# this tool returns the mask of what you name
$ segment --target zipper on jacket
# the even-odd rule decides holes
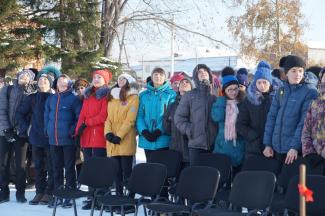
[[[57,127],[58,113],[58,108],[60,101],[60,95],[58,92],[58,98],[56,106],[55,121],[55,135],[56,145],[59,145],[58,140]]]
[[[280,132],[279,142],[280,146],[280,153],[282,150],[282,134],[283,124],[283,120],[284,114],[287,108],[286,106],[288,101],[291,94],[291,89],[289,85],[289,93],[286,101],[285,102],[283,110],[281,117],[281,121]],[[284,91],[283,89],[283,93],[284,95]]]

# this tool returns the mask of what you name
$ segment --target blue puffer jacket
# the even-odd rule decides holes
[[[215,144],[213,152],[228,155],[231,159],[232,164],[233,166],[237,166],[241,164],[244,158],[245,148],[245,143],[244,138],[238,135],[237,140],[233,141],[226,141],[224,136],[226,107],[226,98],[223,96],[217,98],[216,102],[213,103],[211,112],[211,116],[214,122],[218,123],[218,132],[217,136],[215,140]]]
[[[171,88],[168,82],[166,82],[161,86],[157,88],[154,88],[152,82],[147,84],[147,90],[146,90],[140,94],[140,103],[138,112],[137,116],[136,125],[139,135],[139,147],[150,150],[154,150],[162,148],[168,147],[170,142],[170,137],[164,133],[163,124],[163,118],[164,114],[169,104],[175,101],[176,94]],[[155,142],[151,142],[145,139],[141,134],[141,132],[146,129],[151,132],[158,129],[163,133]]]
[[[273,99],[267,119],[265,127],[264,137],[263,144],[267,146],[271,146],[276,152],[281,153],[286,153],[292,148],[298,150],[296,151],[301,151],[301,136],[305,117],[310,104],[312,100],[317,98],[318,94],[316,89],[311,85],[305,83],[290,85],[289,83],[285,82],[283,87],[280,88]]]
[[[81,102],[79,98],[72,93],[72,90],[67,90],[67,91],[55,94],[50,96],[47,100],[45,105],[44,120],[44,124],[46,131],[47,136],[48,134],[49,140],[49,145],[72,145],[75,143],[73,138],[74,132],[78,119],[81,108]]]
[[[29,143],[36,146],[40,147],[44,147],[49,145],[49,141],[44,132],[44,115],[45,103],[47,99],[52,93],[46,92],[38,92],[25,97],[18,109],[16,114],[19,127],[19,131],[24,134],[26,134],[30,124],[31,124],[31,128],[29,134]],[[31,114],[31,120],[29,117]]]

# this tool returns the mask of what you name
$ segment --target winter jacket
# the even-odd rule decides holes
[[[75,132],[77,134],[80,126],[85,123],[87,127],[86,127],[81,135],[80,140],[80,146],[83,148],[106,148],[106,141],[104,135],[104,124],[107,117],[107,99],[106,97],[109,90],[107,87],[102,87],[96,90],[94,87],[90,87],[85,90],[84,95],[85,95],[77,126]],[[95,90],[95,96],[93,94]]]
[[[226,141],[224,136],[225,132],[225,125],[226,99],[223,95],[222,97],[218,97],[217,101],[213,104],[211,114],[212,119],[218,124],[218,133],[215,140],[213,152],[228,155],[231,159],[232,164],[233,166],[237,166],[241,164],[244,158],[245,148],[245,142],[243,138],[244,137],[238,136],[237,137],[236,141],[232,140],[230,141]]]
[[[215,138],[217,131],[217,125],[212,121],[211,116],[211,108],[217,97],[211,94],[211,87],[203,84],[199,82],[198,75],[198,71],[194,68],[193,74],[193,78],[196,88],[190,91],[183,95],[178,106],[176,110],[174,119],[176,127],[179,129],[182,134],[186,134],[189,140],[188,143],[188,147],[197,149],[212,150],[213,148]],[[209,70],[210,80],[212,80],[212,76]]]
[[[264,131],[268,113],[271,105],[272,99],[276,91],[272,91],[268,93],[263,94],[257,90],[255,82],[247,88],[247,96],[243,102],[239,104],[239,113],[236,125],[236,129],[238,134],[245,138],[246,143],[245,150],[247,154],[259,154],[261,155],[265,147],[263,144],[263,139]]]
[[[164,122],[163,126],[166,133],[171,136],[171,139],[169,147],[170,149],[175,150],[181,153],[182,153],[184,163],[185,162],[189,162],[189,154],[188,143],[188,139],[186,134],[182,134],[178,129],[175,124],[175,113],[180,101],[181,97],[182,96],[178,94],[176,98],[175,102],[174,102],[168,106],[167,110],[165,113],[164,118]]]
[[[17,109],[20,105],[24,98],[31,94],[35,93],[36,91],[36,89],[34,85],[30,84],[26,86],[22,86],[17,83],[19,82],[15,82],[15,83],[11,88],[9,95],[9,106],[8,110],[9,120],[11,127],[16,129],[20,126],[16,125],[18,124],[16,117],[16,113]],[[18,133],[20,134],[19,130]]]
[[[147,83],[147,90],[141,92],[139,97],[140,103],[137,116],[136,123],[136,127],[139,134],[139,147],[150,150],[156,150],[161,148],[165,148],[169,146],[170,138],[165,132],[163,128],[163,116],[169,104],[170,104],[175,100],[176,94],[170,86],[168,82],[166,82],[161,86],[155,89],[152,82]],[[152,142],[148,141],[141,133],[145,130],[149,130],[150,133],[156,130],[156,129],[160,130],[162,134],[156,141]]]
[[[0,136],[4,136],[4,135],[3,131],[9,129],[10,127],[9,119],[8,114],[8,99],[7,94],[8,86],[4,86],[0,88]]]
[[[114,96],[112,100],[108,102],[107,111],[109,114],[105,122],[105,134],[112,133],[116,136],[121,138],[120,144],[114,144],[107,141],[107,152],[109,156],[128,156],[135,155],[136,151],[136,134],[135,123],[138,111],[139,103],[138,90],[135,88],[131,88],[128,92],[127,100],[123,103],[119,98],[119,94]],[[119,87],[114,90],[120,89]]]
[[[81,108],[81,102],[78,97],[73,94],[71,89],[63,92],[58,92],[52,95],[47,98],[45,106],[44,119],[45,132],[49,138],[49,144],[52,145],[62,146],[63,145],[74,145],[74,141],[73,137]]]
[[[19,127],[18,129],[21,133],[26,134],[31,123],[31,127],[29,133],[29,143],[36,146],[41,147],[48,146],[49,142],[48,138],[44,132],[44,117],[45,105],[47,98],[52,94],[48,92],[38,92],[25,97],[18,109],[16,114]],[[31,115],[31,118],[28,117]]]
[[[267,118],[263,140],[263,144],[267,146],[271,146],[277,153],[287,153],[290,149],[294,149],[301,152],[301,136],[305,117],[310,104],[312,100],[316,98],[318,94],[316,89],[312,87],[304,82],[300,84],[290,84],[287,82],[285,82],[283,87],[279,89],[273,99]]]
[[[325,84],[321,84],[319,90],[320,96],[315,100],[311,104],[306,115],[306,116],[302,133],[301,143],[302,141],[302,152],[304,157],[309,154],[316,153],[324,158],[325,158]]]

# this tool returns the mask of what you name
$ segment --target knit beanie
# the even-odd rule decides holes
[[[224,92],[227,87],[234,84],[237,85],[239,85],[239,83],[237,79],[234,75],[225,75],[227,76],[223,76],[222,79],[222,91]]]
[[[17,73],[17,79],[19,79],[19,77],[25,74],[28,76],[29,76],[30,80],[30,82],[34,80],[35,75],[33,71],[29,69],[23,69],[23,70]]]
[[[41,69],[42,70],[38,72],[38,76],[42,75],[40,74],[44,74],[44,73],[49,75],[53,77],[53,80],[57,79],[61,74],[61,71],[57,68],[55,66],[49,65],[44,67]]]
[[[298,57],[299,56],[289,55],[285,61],[283,67],[285,71],[286,74],[291,68],[296,67],[300,67],[304,69],[305,69],[306,65],[302,58]]]
[[[97,74],[103,77],[105,81],[105,84],[108,84],[112,78],[112,74],[111,71],[108,70],[108,69],[105,69],[101,70],[96,70],[93,72],[93,76]]]
[[[134,83],[136,83],[136,79],[129,74],[125,73],[121,73],[123,74],[119,75],[118,79],[123,78],[125,78],[127,80],[129,84]]]
[[[193,83],[191,78],[187,76],[183,76],[183,79],[179,80],[180,82],[184,80],[187,80],[190,84],[191,85],[191,89],[195,88],[194,87],[194,83]],[[180,86],[180,85],[179,84],[179,86]],[[179,87],[178,86],[178,88],[179,88]]]
[[[254,77],[254,82],[255,82],[259,79],[263,79],[269,81],[270,84],[272,84],[272,81],[271,66],[267,61],[260,61],[257,66],[257,68]]]
[[[236,77],[240,85],[243,85],[247,87],[249,83],[248,82],[248,72],[246,68],[240,68],[237,72],[237,73]]]
[[[52,77],[53,76],[51,76],[47,74],[42,74],[38,77],[37,82],[38,82],[41,77],[43,77],[47,79],[48,79],[49,83],[50,83],[50,87],[54,86],[53,85],[53,81],[54,81]]]
[[[86,79],[80,78],[76,80],[73,86],[74,90],[76,90],[80,87],[82,87],[86,88],[90,85],[88,81]]]
[[[223,77],[228,75],[232,75],[235,76],[235,72],[233,68],[228,66],[224,68],[223,69],[221,72],[221,76]]]
[[[166,75],[166,73],[164,69],[159,67],[155,67],[157,68],[154,68],[151,74],[151,76],[155,73],[160,73]]]
[[[170,83],[174,83],[176,81],[180,81],[184,79],[184,75],[180,74],[174,74],[170,79]]]

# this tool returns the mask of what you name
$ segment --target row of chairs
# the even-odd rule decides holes
[[[58,198],[68,198],[73,200],[74,210],[75,216],[77,216],[77,212],[75,199],[82,197],[93,197],[92,201],[91,216],[94,212],[95,202],[101,203],[101,207],[100,216],[106,206],[113,216],[113,208],[118,206],[121,210],[121,214],[124,216],[124,210],[127,206],[131,206],[135,208],[135,215],[137,215],[139,206],[143,204],[145,216],[148,214],[145,208],[157,213],[172,213],[181,212],[190,213],[204,207],[204,210],[197,211],[198,215],[209,216],[213,214],[221,215],[225,213],[230,214],[228,209],[215,208],[215,203],[225,184],[231,177],[231,165],[230,160],[227,156],[219,154],[202,154],[199,159],[198,163],[181,171],[181,165],[182,157],[178,152],[170,150],[154,152],[148,160],[148,163],[138,164],[134,167],[126,188],[131,194],[138,194],[137,198],[126,196],[122,196],[112,195],[111,190],[103,196],[97,192],[104,188],[108,188],[112,186],[117,174],[118,166],[114,159],[106,158],[94,158],[84,163],[84,165],[78,178],[79,183],[97,189],[92,192],[88,192],[77,190],[70,190],[66,188],[61,188],[54,193],[56,202]],[[296,161],[293,165],[289,166],[284,165],[281,169],[279,161],[256,156],[246,159],[242,169],[243,171],[236,175],[231,190],[227,191],[226,201],[228,201],[234,206],[247,208],[251,210],[268,212],[268,210],[275,211],[280,211],[285,208],[295,211],[286,201],[294,199],[286,199],[296,192],[297,194],[297,183],[295,188],[288,189],[286,194],[273,193],[276,186],[276,176],[278,176],[278,187],[286,189],[289,181],[293,177],[298,173],[298,168],[301,161]],[[162,199],[159,195],[163,187],[168,187],[171,199]],[[308,176],[307,181],[307,185],[313,189],[313,186],[308,185],[309,178],[314,179],[320,177],[324,180],[323,176]],[[323,211],[316,203],[316,212]],[[53,211],[53,216],[56,214],[56,204]],[[317,171],[309,171],[309,173],[317,174]],[[311,211],[315,212],[312,204]],[[97,171],[99,167],[101,171]]]

